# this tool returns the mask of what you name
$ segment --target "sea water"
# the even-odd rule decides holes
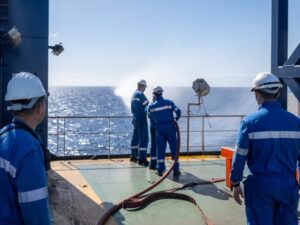
[[[130,152],[130,143],[133,129],[129,103],[124,99],[130,99],[131,94],[128,96],[116,95],[116,88],[112,87],[50,87],[48,122],[49,126],[49,133],[48,146],[52,153],[59,155],[94,155],[117,154],[126,154]],[[233,146],[235,141],[236,133],[243,114],[244,115],[254,112],[257,108],[257,104],[253,95],[248,88],[226,87],[212,87],[209,95],[202,98],[200,106],[192,106],[190,115],[193,116],[190,120],[189,135],[189,149],[187,149],[187,109],[188,103],[193,103],[198,102],[198,98],[190,87],[165,87],[164,97],[173,100],[176,105],[181,109],[183,117],[179,121],[179,125],[181,132],[181,141],[182,151],[218,151],[222,145]],[[151,92],[146,91],[146,95],[151,102]],[[230,115],[235,117],[221,117]],[[208,117],[196,117],[206,115]],[[202,132],[203,127],[205,132]]]

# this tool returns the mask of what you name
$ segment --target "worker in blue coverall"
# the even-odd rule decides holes
[[[146,106],[150,103],[144,94],[147,84],[145,80],[142,80],[137,83],[137,89],[134,93],[131,100],[131,111],[133,115],[133,120],[132,122],[134,126],[133,134],[131,144],[131,153],[130,162],[138,162],[139,165],[147,167],[150,164],[147,160],[147,148],[149,139],[148,136],[148,127],[147,116],[145,110]]]
[[[247,116],[241,123],[236,145],[231,174],[231,179],[233,186],[234,199],[238,204],[242,204],[241,196],[245,198],[245,202],[247,221],[247,225],[297,225],[298,189],[298,184],[295,177],[300,148],[300,122],[299,118],[288,112],[282,109],[277,100],[282,85],[277,77],[271,73],[265,72],[257,75],[252,84],[251,91],[254,91],[256,99],[259,105],[258,111]],[[250,173],[244,182],[244,193],[240,186],[243,176],[244,167],[246,162],[249,169]]]
[[[178,140],[177,141],[176,129],[174,121],[179,119],[181,115],[181,110],[170,100],[164,99],[162,95],[163,91],[162,87],[158,86],[152,91],[156,98],[156,101],[150,104],[148,108],[148,112],[153,119],[155,124],[157,151],[157,174],[161,177],[166,168],[165,165],[165,154],[167,142],[168,142],[173,160],[175,159]],[[177,162],[174,167],[173,172],[173,176],[179,176],[180,174],[179,166],[179,162]],[[174,113],[175,112],[176,116],[174,119]]]
[[[156,138],[155,123],[152,116],[149,114],[148,114],[150,121],[150,136],[151,141],[150,156],[150,162],[149,169],[156,170],[157,160],[157,151]],[[152,103],[156,101],[155,95],[153,95]],[[149,106],[146,108],[147,113],[148,111],[148,107],[151,105],[147,105]]]
[[[43,121],[46,111],[46,102],[47,94],[39,78],[32,74],[26,72],[22,72],[17,74],[9,81],[5,98],[11,105],[7,109],[12,111],[13,117],[12,123],[3,128],[0,132],[0,225],[50,225],[48,198],[47,178],[44,163],[43,152],[37,135],[34,131],[37,126]]]

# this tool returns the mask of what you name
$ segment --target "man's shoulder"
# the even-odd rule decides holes
[[[146,98],[146,97],[142,91],[138,91],[137,89],[136,93],[135,91],[132,97],[132,99],[142,99]]]
[[[296,122],[300,123],[300,119],[299,116],[297,116],[290,112],[285,110],[283,110],[284,113],[286,117],[290,119],[295,121]]]
[[[291,124],[295,125],[300,126],[300,118],[289,112],[283,109],[272,110],[260,109],[257,111],[249,114],[244,118],[242,122],[244,125],[257,124],[262,123],[262,124],[270,126],[275,123],[276,124],[283,124],[279,121],[285,121],[285,124]]]
[[[149,109],[157,107],[158,103],[157,101],[150,103],[148,107]]]
[[[162,99],[161,104],[166,105],[170,104],[174,104],[174,102],[172,100],[168,99]]]
[[[0,135],[3,135],[8,132],[14,129],[15,128],[11,125],[13,124],[9,124],[0,129]]]
[[[255,111],[257,112],[252,112],[246,115],[245,120],[250,120],[258,117],[262,114],[261,113],[260,111]]]
[[[11,129],[3,128],[2,133],[3,140],[5,140],[5,142],[11,142],[16,147],[18,147],[26,149],[37,149],[39,148],[39,144],[38,140],[34,137],[27,131],[23,129],[19,128],[13,128]]]
[[[245,125],[253,123],[260,119],[262,116],[262,112],[258,110],[258,111],[250,113],[243,118],[242,123],[243,124]]]
[[[2,134],[0,142],[0,147],[5,155],[10,158],[14,160],[12,162],[14,166],[18,167],[19,163],[21,163],[24,158],[30,154],[33,153],[41,154],[41,147],[38,141],[29,133],[25,130],[21,129],[12,129]]]
[[[142,91],[136,90],[133,95],[133,96],[137,96],[144,95]]]

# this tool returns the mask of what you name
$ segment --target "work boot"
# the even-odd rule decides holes
[[[163,172],[158,171],[154,172],[159,176],[161,176],[159,177],[163,176]]]
[[[147,167],[149,166],[149,162],[145,159],[146,160],[140,160],[139,159],[138,164],[142,166]]]
[[[156,165],[150,164],[149,169],[154,170],[156,170]]]
[[[178,169],[178,171],[173,171],[173,176],[177,177],[181,175],[181,173]]]
[[[135,156],[131,156],[129,160],[130,162],[137,163],[138,162],[138,158]]]

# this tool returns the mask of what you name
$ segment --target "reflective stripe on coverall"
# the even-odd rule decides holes
[[[1,130],[2,135],[0,137],[0,192],[0,224],[6,225],[49,225],[50,223],[48,203],[48,194],[47,181],[42,150],[40,145],[37,139],[25,129],[11,129],[10,126],[14,126],[12,123]]]
[[[168,142],[170,149],[173,160],[176,154],[176,147],[177,143],[176,130],[174,123],[174,117],[173,112],[177,113],[176,114],[176,120],[180,119],[181,113],[179,108],[170,100],[165,99],[161,96],[157,96],[155,102],[151,103],[148,109],[148,111],[153,120],[155,124],[156,132],[157,156],[157,170],[160,174],[166,169],[165,164],[165,154],[167,141]],[[179,162],[177,162],[173,170],[176,173],[179,169]]]
[[[236,151],[234,156],[231,174],[231,179],[234,183],[242,181],[244,167],[246,160],[250,173],[244,183],[244,191],[247,221],[248,225],[297,225],[298,187],[295,177],[300,148],[300,120],[292,114],[282,109],[278,102],[266,102],[262,104],[257,112],[246,117],[241,123],[240,129],[238,134]]]
[[[149,103],[148,99],[145,96],[142,91],[136,91],[134,93],[131,100],[131,111],[133,115],[133,120],[132,122],[134,126],[134,129],[131,144],[131,154],[134,158],[139,156],[139,160],[141,161],[146,160],[147,152],[148,140],[149,142],[148,133],[148,126],[147,119],[145,111],[145,108]]]

